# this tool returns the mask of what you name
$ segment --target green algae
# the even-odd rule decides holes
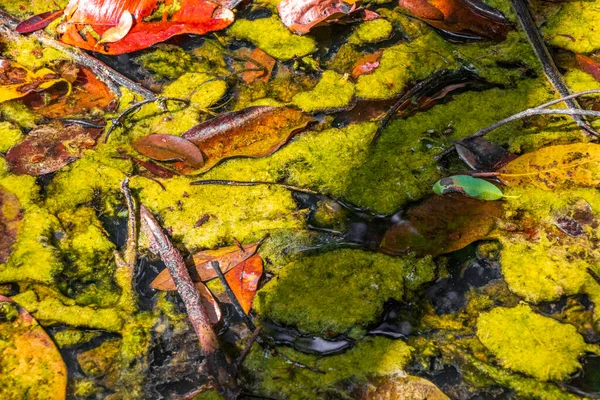
[[[190,54],[186,52],[178,46],[161,44],[153,51],[146,53],[137,58],[136,62],[141,65],[144,69],[153,74],[156,79],[175,79],[184,74],[190,72],[201,72],[206,73],[210,71],[209,67],[201,63]]]
[[[307,112],[313,112],[327,110],[337,110],[349,106],[354,96],[354,84],[347,79],[349,78],[333,71],[325,71],[321,79],[315,87],[311,91],[298,93],[292,98],[292,103],[301,109]]]
[[[21,130],[13,124],[7,121],[2,121],[4,122],[0,122],[0,152],[5,152],[9,150],[13,146],[21,141],[23,137]]]
[[[562,324],[550,318],[535,314],[528,305],[520,305],[514,308],[508,308],[498,307],[487,313],[480,314],[477,324],[477,336],[484,345],[497,357],[498,362],[506,368],[527,374],[543,381],[564,379],[581,367],[578,359],[586,351],[590,351],[595,348],[587,344],[572,325]]]
[[[238,20],[228,29],[227,33],[238,39],[250,41],[262,50],[276,59],[287,60],[297,57],[302,57],[314,52],[316,49],[316,44],[312,38],[305,36],[299,36],[290,32],[277,17],[271,17],[251,21],[242,19]]]
[[[282,323],[294,325],[303,330],[315,333],[342,333],[356,325],[365,325],[372,322],[383,309],[383,303],[390,298],[401,299],[410,291],[433,278],[435,267],[429,258],[417,260],[411,257],[405,258],[394,258],[383,255],[356,250],[337,250],[314,256],[306,256],[284,267],[275,279],[271,281],[260,290],[255,301],[255,308],[260,314]]]
[[[376,20],[366,21],[357,26],[346,42],[353,45],[360,45],[380,42],[389,38],[393,31],[393,27],[391,23],[384,19],[374,19]]]
[[[600,35],[594,27],[600,17],[600,7],[596,2],[580,1],[561,3],[559,10],[548,18],[546,22],[541,28],[541,32],[551,45],[569,50],[578,53],[590,53],[600,48]]]
[[[10,101],[8,102],[0,103],[0,117],[6,122],[10,122],[24,129],[34,129],[41,120],[40,116],[27,108],[24,104],[19,101]]]
[[[60,331],[53,335],[53,339],[59,347],[66,347],[78,345],[88,342],[93,339],[99,336],[102,333],[99,331],[85,331],[73,329],[65,329]]]
[[[44,0],[29,0],[25,1],[21,0],[8,0],[0,2],[0,7],[9,14],[18,18],[22,19],[46,12],[61,9],[66,7],[68,0],[54,0],[51,2]]]

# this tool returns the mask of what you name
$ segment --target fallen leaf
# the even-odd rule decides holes
[[[195,282],[194,284],[200,296],[200,300],[203,306],[207,313],[210,324],[213,326],[217,325],[222,319],[222,312],[220,307],[217,301],[211,292],[203,282]]]
[[[351,76],[357,79],[360,75],[364,75],[373,72],[379,65],[379,61],[383,53],[384,52],[380,50],[374,53],[369,54],[361,58],[354,64]]]
[[[133,25],[133,16],[128,10],[124,10],[121,16],[117,25],[110,28],[105,31],[96,45],[99,45],[103,43],[113,43],[118,41],[124,38],[128,34],[131,29]]]
[[[139,138],[133,143],[133,147],[142,154],[155,160],[164,161],[180,161],[192,168],[200,168],[204,163],[203,156],[199,149],[191,142],[181,137],[171,135],[159,134],[154,134]]]
[[[263,261],[259,254],[255,254],[239,264],[225,274],[225,278],[237,299],[246,313],[250,311],[258,286],[259,281],[263,273]]]
[[[51,11],[36,15],[28,19],[21,22],[16,26],[15,31],[22,34],[29,33],[42,29],[58,18],[63,15],[63,10],[57,10],[55,11]]]
[[[283,107],[257,106],[247,108],[240,111],[225,113],[202,123],[185,132],[182,137],[195,144],[203,152],[205,163],[200,172],[207,171],[222,160],[233,157],[250,157],[257,158],[270,155],[281,147],[293,136],[308,125],[312,118],[300,111],[293,108]]]
[[[498,171],[501,182],[508,186],[517,186],[531,184],[546,190],[552,190],[558,187],[572,186],[595,187],[600,186],[600,145],[589,143],[575,143],[577,144],[549,146],[534,152],[525,154],[512,161]]]
[[[42,68],[34,72],[17,63],[4,59],[0,59],[0,103],[26,96],[29,92],[37,92],[42,91],[60,82],[65,82],[70,85],[68,82],[55,72],[47,68]]]
[[[0,367],[3,372],[0,388],[0,398],[7,399],[23,398],[57,400],[66,399],[67,375],[67,370],[60,353],[48,335],[35,319],[25,310],[8,297],[0,295],[0,329],[2,333]]]
[[[473,170],[496,170],[518,157],[514,154],[507,151],[500,146],[494,144],[481,137],[470,139],[462,140],[455,143],[456,150],[460,158]]]
[[[354,390],[352,398],[359,400],[382,400],[386,399],[421,400],[449,400],[449,397],[444,394],[435,384],[423,378],[415,376],[397,375],[391,375],[371,379],[367,384],[361,385],[357,385]]]
[[[16,196],[12,193],[3,188],[0,188],[0,264],[4,264],[8,259],[12,251],[12,245],[16,242],[17,236],[21,227],[23,215],[21,206]]]
[[[196,253],[192,256],[188,263],[188,269],[193,281],[201,281],[205,282],[213,279],[217,277],[216,273],[212,267],[211,261],[219,261],[222,270],[225,274],[233,268],[255,255],[258,248],[264,239],[263,238],[257,242],[252,244],[242,245],[242,248],[235,246],[229,246],[213,250],[207,250]],[[166,268],[155,278],[151,284],[154,289],[161,290],[175,290],[175,284]]]
[[[433,192],[438,195],[445,195],[451,193],[459,193],[472,198],[480,200],[497,200],[503,198],[503,194],[499,188],[493,184],[483,179],[477,178],[467,175],[456,175],[449,177],[443,178],[436,182],[433,187]]]
[[[80,158],[84,151],[94,147],[102,129],[92,128],[84,128],[78,124],[66,125],[54,120],[49,124],[40,126],[31,131],[25,140],[11,148],[6,155],[6,160],[14,173],[37,176],[51,173]]]
[[[484,38],[497,41],[505,40],[512,26],[502,13],[479,0],[399,0],[400,7],[409,14],[424,21],[434,27],[447,33],[451,38],[476,40]]]
[[[107,54],[120,54],[140,50],[179,34],[202,34],[223,29],[231,24],[235,17],[232,11],[221,6],[216,2],[205,0],[183,0],[176,2],[164,0],[71,0],[65,11],[65,20],[57,28],[60,40],[65,43],[86,49]],[[121,39],[110,42],[99,43],[107,31],[120,25],[121,17],[126,9],[133,17],[132,26]],[[117,28],[118,35],[109,34],[110,39],[118,39],[119,34],[123,33],[125,25],[121,28]]]
[[[273,70],[276,64],[276,60],[260,49],[256,47],[248,57],[250,60],[246,63],[244,67],[247,71],[242,74],[242,78],[246,83],[250,84],[257,80],[261,80],[265,83],[269,81]]]
[[[421,255],[436,255],[448,253],[462,248],[476,241],[488,238],[496,224],[496,220],[504,215],[501,202],[482,201],[455,194],[451,194],[447,196],[432,196],[415,206],[410,208],[400,217],[400,221],[388,229],[380,245],[380,252],[391,255],[401,255],[411,251],[414,251]]]
[[[600,62],[597,61],[589,57],[584,56],[580,54],[576,54],[576,59],[581,69],[585,72],[591,75],[595,79],[600,82]]]
[[[359,6],[362,1],[324,0],[282,0],[277,6],[280,18],[287,27],[294,32],[301,35],[308,33],[314,27],[334,22],[357,11]],[[372,19],[372,15],[368,14],[368,19]]]

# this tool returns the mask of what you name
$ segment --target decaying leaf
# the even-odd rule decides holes
[[[26,96],[29,92],[37,92],[42,91],[60,82],[65,82],[70,85],[69,83],[58,74],[47,68],[42,68],[34,72],[15,62],[4,59],[0,59],[0,103]]]
[[[597,81],[600,81],[600,62],[594,59],[580,54],[576,54],[576,59],[579,65],[583,71],[589,74],[594,77]]]
[[[182,0],[177,2],[166,0],[71,0],[65,11],[65,20],[56,28],[62,42],[86,49],[107,54],[120,54],[140,50],[179,34],[189,33],[200,34],[224,29],[234,21],[234,15],[232,11],[221,6],[216,2],[205,0]],[[127,23],[121,24],[122,17],[126,10],[132,17],[132,27],[126,31]],[[105,33],[115,27],[116,34],[110,33],[105,37]],[[119,38],[124,32],[127,34]]]
[[[479,0],[399,0],[399,6],[412,16],[420,19],[436,28],[445,32],[451,37],[458,39],[468,39],[475,40],[484,38],[499,41],[505,40],[508,33],[512,28],[509,22],[502,13]]]
[[[258,158],[272,154],[282,146],[295,134],[308,125],[312,118],[300,111],[293,108],[283,107],[257,106],[239,111],[222,114],[198,125],[185,132],[182,137],[195,144],[202,152],[205,162],[201,171],[208,170],[224,159],[235,157],[251,157]]]
[[[0,264],[4,264],[8,259],[12,251],[12,247],[16,240],[21,226],[23,216],[21,206],[16,196],[12,193],[3,188],[0,188]]]
[[[366,385],[358,385],[354,391],[352,397],[359,400],[390,400],[394,399],[411,400],[449,400],[449,397],[444,394],[436,385],[426,379],[415,376],[411,376],[392,375],[372,379]]]
[[[222,270],[225,274],[233,268],[255,255],[258,248],[264,239],[264,238],[255,243],[238,246],[229,246],[213,250],[206,250],[194,254],[188,263],[188,269],[193,281],[208,281],[218,277],[211,265],[211,261],[219,261]],[[175,290],[175,284],[170,276],[169,271],[165,269],[156,277],[152,283],[152,287],[158,290]]]
[[[220,307],[217,301],[213,295],[203,282],[195,282],[194,285],[198,292],[200,296],[200,300],[203,306],[206,311],[208,318],[212,326],[217,325],[221,320],[222,316],[222,312]]]
[[[154,134],[140,138],[133,143],[133,147],[139,152],[153,159],[161,161],[180,161],[192,168],[200,168],[204,163],[203,156],[199,149],[191,142],[181,137],[171,135],[159,134]]]
[[[502,167],[511,161],[518,157],[518,156],[505,150],[503,147],[492,143],[480,136],[475,138],[462,140],[455,143],[456,150],[460,158],[473,170],[496,170]]]
[[[478,240],[488,238],[496,224],[496,220],[503,216],[503,210],[500,202],[481,201],[456,194],[451,194],[447,196],[432,196],[415,206],[408,209],[399,222],[393,225],[385,234],[380,246],[380,252],[391,255],[400,255],[410,251],[414,251],[422,255],[436,255],[448,253],[462,248]]]
[[[6,155],[6,159],[14,173],[38,176],[54,172],[81,157],[84,151],[94,147],[97,139],[102,130],[95,128],[84,128],[79,125],[66,125],[54,120],[49,124],[40,126],[30,132],[26,139],[19,144],[12,147]]]
[[[236,266],[227,273],[225,275],[226,280],[231,288],[235,296],[246,313],[250,311],[258,286],[259,281],[263,273],[263,261],[259,254],[255,254]]]
[[[128,34],[131,29],[133,25],[133,16],[128,10],[124,10],[119,19],[118,24],[106,30],[102,35],[100,39],[97,43],[97,45],[104,43],[113,43],[118,41],[124,38]]]
[[[17,32],[22,34],[29,33],[42,29],[58,18],[63,15],[63,10],[56,10],[43,13],[32,17],[19,23],[15,29]]]
[[[314,27],[334,22],[357,11],[359,5],[363,2],[360,0],[283,0],[277,6],[280,17],[283,23],[292,31],[300,35],[308,33]]]
[[[480,200],[497,200],[503,198],[503,194],[499,188],[493,184],[483,179],[477,178],[467,175],[457,175],[455,176],[443,178],[436,182],[433,187],[433,192],[438,195],[445,195],[451,193],[459,193],[472,198]]]
[[[257,80],[261,80],[264,82],[268,82],[271,76],[273,70],[276,64],[276,60],[272,57],[257,47],[248,56],[249,60],[244,67],[247,71],[243,73],[242,78],[246,83],[250,84]]]
[[[384,52],[380,50],[374,53],[369,54],[361,58],[354,64],[352,72],[352,77],[357,78],[361,75],[369,74],[375,70],[379,65],[379,61],[383,53]]]
[[[35,319],[25,310],[8,297],[0,295],[0,331],[2,335],[0,342],[0,369],[2,373],[2,385],[0,385],[0,399],[14,399],[18,398],[37,399],[61,400],[66,398],[67,372],[64,362],[58,350],[48,335]]]
[[[514,160],[498,171],[500,180],[507,186],[517,186],[531,184],[546,190],[552,190],[558,187],[571,186],[596,187],[600,186],[600,145],[589,143],[575,143],[577,144],[549,146],[534,152],[525,154]]]

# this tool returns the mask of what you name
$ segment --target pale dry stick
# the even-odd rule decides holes
[[[122,86],[139,95],[145,99],[154,99],[157,95],[116,71],[104,63],[77,48],[64,44],[42,31],[38,31],[31,34],[45,46],[51,47],[64,53],[70,57],[77,63],[89,69],[102,81],[109,87],[111,91],[118,95],[120,94],[119,86]],[[3,11],[0,11],[0,36],[13,40],[17,40],[22,36],[14,31],[19,22],[18,20]]]
[[[502,126],[514,121],[535,115],[550,114],[563,114],[572,115],[576,113],[580,115],[595,116],[599,116],[598,112],[589,110],[573,109],[568,109],[564,110],[558,109],[544,109],[547,107],[557,104],[566,100],[590,94],[596,94],[600,93],[600,89],[593,89],[572,94],[543,104],[523,111],[503,119],[485,128],[479,130],[473,134],[461,139],[456,142],[460,143],[475,138],[484,136],[490,132]],[[453,145],[447,149],[435,156],[436,161],[441,159],[455,150],[455,146]]]
[[[191,185],[214,185],[237,186],[274,186],[298,192],[317,195],[319,193],[311,189],[304,188],[286,184],[274,182],[258,181],[246,181],[224,180],[199,180],[191,183]]]
[[[218,338],[210,322],[207,311],[203,306],[200,300],[200,295],[196,289],[181,255],[173,246],[169,239],[162,230],[153,215],[145,206],[140,205],[140,218],[152,244],[152,249],[157,252],[167,267],[179,294],[184,303],[188,317],[198,337],[205,360],[208,373],[214,378],[218,390],[226,399],[236,399],[241,392],[234,377],[235,373],[219,346]]]
[[[123,308],[132,313],[135,311],[137,300],[132,286],[134,273],[137,263],[137,233],[136,210],[135,204],[129,186],[129,178],[127,177],[121,184],[121,189],[124,195],[128,212],[127,229],[127,237],[126,246],[123,257],[118,250],[114,250],[114,255],[117,266],[117,270],[115,275],[118,283],[122,290],[121,300],[120,301]]]

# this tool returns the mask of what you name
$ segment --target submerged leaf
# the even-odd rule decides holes
[[[251,53],[248,57],[249,61],[247,61],[244,68],[248,71],[243,73],[242,78],[246,83],[250,84],[257,80],[261,80],[264,82],[268,82],[271,76],[273,70],[276,64],[276,60],[272,57],[257,47]]]
[[[6,159],[14,173],[38,176],[54,172],[81,157],[84,150],[93,148],[102,130],[95,128],[84,128],[79,125],[64,125],[56,120],[49,124],[40,126],[30,132],[24,141],[10,149],[6,155]]]
[[[68,82],[55,72],[47,68],[42,68],[34,72],[19,64],[5,59],[0,59],[0,103],[26,96],[29,92],[37,92],[42,91],[60,82]]]
[[[333,22],[356,11],[361,1],[344,0],[283,0],[277,6],[280,17],[283,23],[291,30],[300,35],[308,33],[314,27]]]
[[[576,59],[579,65],[583,71],[591,75],[595,79],[600,82],[600,62],[597,61],[589,57],[584,56],[580,54],[576,54]]]
[[[26,33],[30,33],[44,28],[63,14],[63,10],[57,10],[55,11],[51,11],[36,15],[30,18],[19,23],[15,29],[15,31],[22,34]]]
[[[374,53],[369,54],[361,58],[354,64],[353,69],[351,74],[355,79],[362,75],[368,74],[374,71],[379,65],[379,61],[384,51],[380,50]]]
[[[124,10],[121,16],[117,25],[110,28],[103,33],[100,39],[97,43],[97,45],[104,43],[113,43],[118,41],[124,38],[128,34],[131,29],[133,25],[133,16],[128,10]]]
[[[12,193],[3,188],[0,188],[0,264],[4,264],[8,259],[12,251],[12,247],[16,240],[22,223],[23,213],[17,197]]]
[[[27,398],[34,399],[62,400],[66,398],[67,372],[65,364],[58,350],[51,339],[35,319],[25,310],[8,297],[0,295],[0,332],[2,332],[2,339],[0,343],[0,368],[2,372],[2,385],[0,385],[0,398],[5,399]]]
[[[205,163],[201,171],[206,171],[225,159],[233,157],[251,157],[258,158],[272,154],[282,146],[296,133],[308,125],[312,118],[296,109],[284,107],[257,106],[234,112],[226,113],[197,125],[183,134],[182,138],[186,139],[195,144],[202,152],[205,158]]]
[[[380,251],[386,254],[399,255],[414,251],[421,255],[436,255],[448,253],[462,248],[478,240],[488,238],[496,224],[496,220],[503,215],[502,203],[498,202],[481,201],[456,194],[451,194],[447,196],[432,196],[415,206],[408,209],[398,222],[388,229],[380,245]]]
[[[518,157],[514,154],[507,151],[502,147],[492,143],[481,137],[462,140],[455,143],[456,150],[460,158],[473,170],[496,170]]]
[[[219,304],[211,292],[203,282],[195,282],[194,286],[197,290],[200,296],[200,300],[203,306],[207,313],[211,325],[217,325],[221,321],[222,317],[222,312]]]
[[[203,156],[199,149],[191,142],[183,138],[176,136],[161,134],[154,134],[140,138],[133,143],[133,147],[142,154],[155,160],[164,161],[180,161],[193,168],[200,168],[204,163]]]
[[[457,175],[454,176],[443,178],[434,184],[433,188],[433,192],[438,195],[443,195],[451,193],[459,193],[469,197],[481,200],[497,200],[502,198],[503,194],[500,189],[491,183],[483,179],[477,178],[467,175]]]
[[[577,144],[549,146],[534,152],[525,154],[514,160],[498,171],[500,180],[507,186],[517,186],[531,184],[546,190],[552,190],[559,187],[570,186],[596,187],[600,186],[600,145],[589,143],[575,143]]]
[[[263,273],[263,261],[259,254],[255,254],[239,264],[225,274],[225,278],[237,299],[246,313],[250,311],[258,286],[259,281]]]

